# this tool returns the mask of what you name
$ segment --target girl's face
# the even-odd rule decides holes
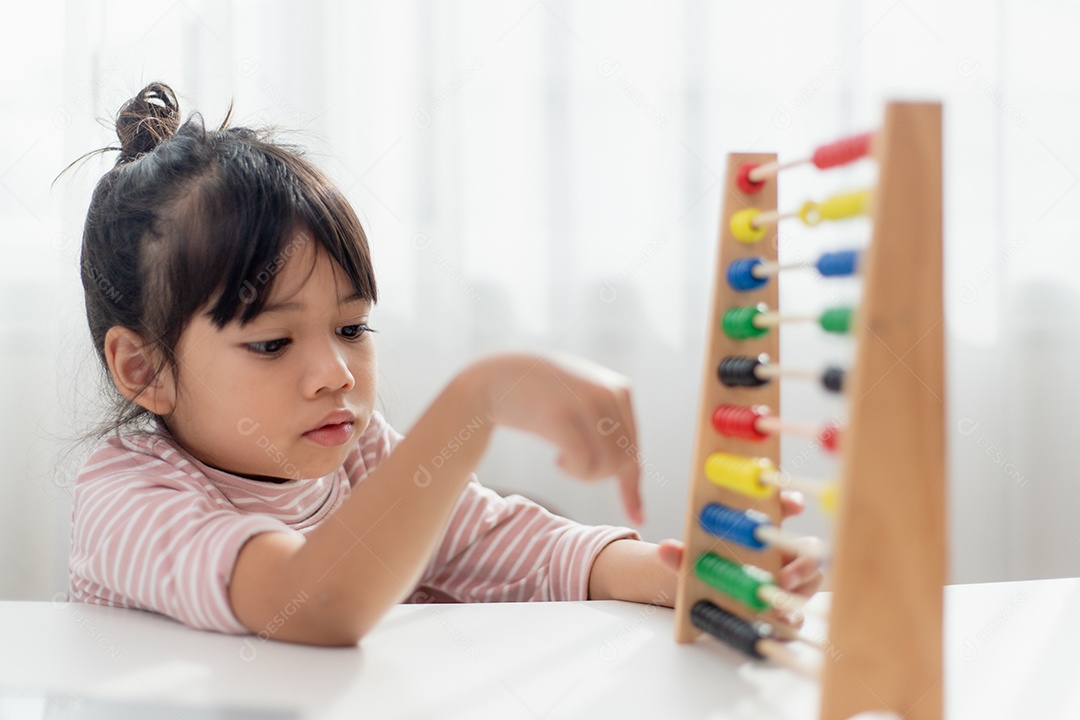
[[[234,320],[219,331],[202,311],[195,316],[182,334],[177,348],[179,388],[175,408],[166,425],[187,451],[208,465],[254,479],[283,480],[324,476],[339,468],[370,420],[375,399],[376,355],[367,324],[372,303],[354,296],[348,278],[306,231],[300,231],[287,243],[288,258],[278,272],[265,312],[243,328]],[[311,434],[327,422],[337,425]],[[263,290],[245,286],[244,292],[251,293]],[[353,422],[340,423],[350,414]]]

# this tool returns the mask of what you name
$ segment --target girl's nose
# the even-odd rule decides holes
[[[316,347],[305,360],[305,394],[313,396],[325,391],[333,392],[342,391],[348,392],[355,386],[355,379],[346,361],[346,357],[341,348],[335,346],[332,340]]]

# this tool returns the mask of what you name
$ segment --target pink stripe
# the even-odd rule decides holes
[[[509,580],[520,580],[514,571],[522,565],[522,561],[531,548],[543,535],[537,530],[533,530],[533,526],[545,524],[546,520],[541,514],[536,513],[506,548],[500,557],[498,562],[492,567],[491,574],[492,578],[500,578],[499,570],[505,562],[513,556],[514,548],[527,537],[531,537],[523,552],[519,554],[518,558],[509,572],[504,573],[504,577]],[[518,582],[514,591],[519,595],[526,592],[526,588],[534,584],[531,580],[529,583]],[[499,595],[502,600],[509,600],[509,588]],[[529,563],[533,569],[536,565],[535,560]]]
[[[159,538],[165,533],[169,526],[168,524],[158,525],[156,520],[164,513],[171,510],[176,506],[182,503],[189,503],[186,509],[175,508],[181,512],[194,508],[190,503],[190,499],[178,494],[158,507],[148,521],[147,526],[140,538],[140,542],[135,553],[132,554],[131,561],[132,567],[138,568],[140,579],[138,586],[135,590],[136,597],[145,597],[149,589],[147,585],[151,575],[149,569],[151,558],[150,553],[156,548]],[[151,534],[151,529],[157,529]]]
[[[95,604],[143,608],[168,615],[191,626],[233,633],[249,632],[235,616],[229,603],[228,582],[240,549],[250,536],[263,532],[307,532],[321,524],[403,439],[376,412],[358,442],[340,468],[320,481],[283,485],[253,481],[194,463],[165,436],[138,433],[107,439],[93,451],[79,474],[74,493],[69,580],[71,598]],[[502,499],[471,475],[424,570],[422,583],[462,600],[564,599],[584,597],[592,556],[615,535],[637,537],[631,529],[587,528],[552,514],[523,498]]]
[[[486,565],[493,554],[504,543],[506,538],[511,536],[514,527],[529,520],[524,512],[516,516],[512,516],[506,523],[500,522],[495,524],[494,529],[486,535],[481,542],[476,545],[480,547],[487,546],[486,550],[469,574],[461,582],[462,587],[473,587],[490,581],[495,578],[495,571],[505,556],[496,556],[500,560],[490,566]],[[482,570],[486,572],[478,581],[477,577]],[[502,552],[506,552],[505,547]]]
[[[540,559],[552,550],[553,538],[549,533],[536,532],[524,549],[517,561],[513,564],[508,572],[509,577],[517,577],[520,570],[524,565],[534,571],[539,565]],[[519,591],[523,594],[519,599],[525,601],[526,597],[524,588]],[[544,543],[538,547],[538,543]]]
[[[479,502],[474,489],[470,483],[459,500],[460,504],[453,517],[444,538],[449,536],[451,527],[454,531],[453,539],[449,544],[440,564],[444,564],[457,556],[462,546],[462,538],[469,531],[475,529],[473,515],[483,515],[484,504]],[[465,544],[472,540],[468,539]]]

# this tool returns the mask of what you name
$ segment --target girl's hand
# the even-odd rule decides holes
[[[781,588],[790,592],[809,597],[819,590],[824,580],[824,575],[814,558],[803,556],[794,556],[786,552],[782,554],[783,566],[776,580]],[[681,541],[668,539],[659,543],[658,552],[661,562],[676,574],[680,569],[685,548]],[[780,496],[782,518],[786,518],[801,513],[805,506],[801,493],[781,491]]]
[[[639,486],[640,471],[636,429],[627,379],[611,370],[579,358],[507,353],[484,358],[468,368],[479,383],[481,410],[492,423],[515,428],[541,436],[560,448],[558,464],[567,474],[587,480],[617,475],[624,506],[631,521],[640,524],[644,522]]]

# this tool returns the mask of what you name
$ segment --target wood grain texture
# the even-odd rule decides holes
[[[776,225],[772,226],[761,241],[751,244],[738,242],[730,232],[729,221],[732,214],[744,208],[775,209],[777,202],[776,178],[770,178],[758,194],[746,195],[737,187],[735,180],[739,167],[746,163],[764,164],[775,161],[776,154],[728,154],[717,252],[703,370],[684,536],[685,549],[676,598],[676,641],[692,642],[701,632],[690,623],[690,609],[698,600],[707,599],[728,611],[746,618],[759,617],[753,611],[700,581],[694,573],[693,564],[702,553],[711,552],[743,564],[752,564],[774,573],[781,568],[780,552],[769,549],[758,552],[718,538],[702,530],[697,519],[701,508],[713,501],[740,509],[753,509],[766,513],[778,526],[780,522],[780,504],[777,496],[759,500],[715,486],[704,474],[705,459],[714,452],[769,458],[779,467],[780,439],[774,435],[758,443],[720,436],[711,425],[711,415],[719,404],[750,405],[768,405],[773,414],[780,415],[778,381],[759,388],[729,388],[718,382],[717,369],[722,358],[731,355],[756,355],[767,353],[772,360],[779,362],[779,334],[775,328],[762,337],[746,340],[731,340],[721,330],[721,318],[728,308],[765,302],[773,311],[777,308],[778,292],[776,277],[755,291],[739,292],[727,285],[726,276],[727,266],[738,258],[761,257],[770,262],[777,260]]]
[[[933,103],[890,103],[875,144],[880,176],[872,207],[873,237],[862,262],[863,294],[855,324],[856,357],[847,387],[850,419],[841,439],[841,497],[836,521],[829,634],[830,654],[825,658],[821,720],[840,720],[866,710],[890,710],[907,720],[940,720],[942,713],[943,664],[942,649],[942,597],[946,574],[945,386],[943,353],[942,254],[941,106]]]

